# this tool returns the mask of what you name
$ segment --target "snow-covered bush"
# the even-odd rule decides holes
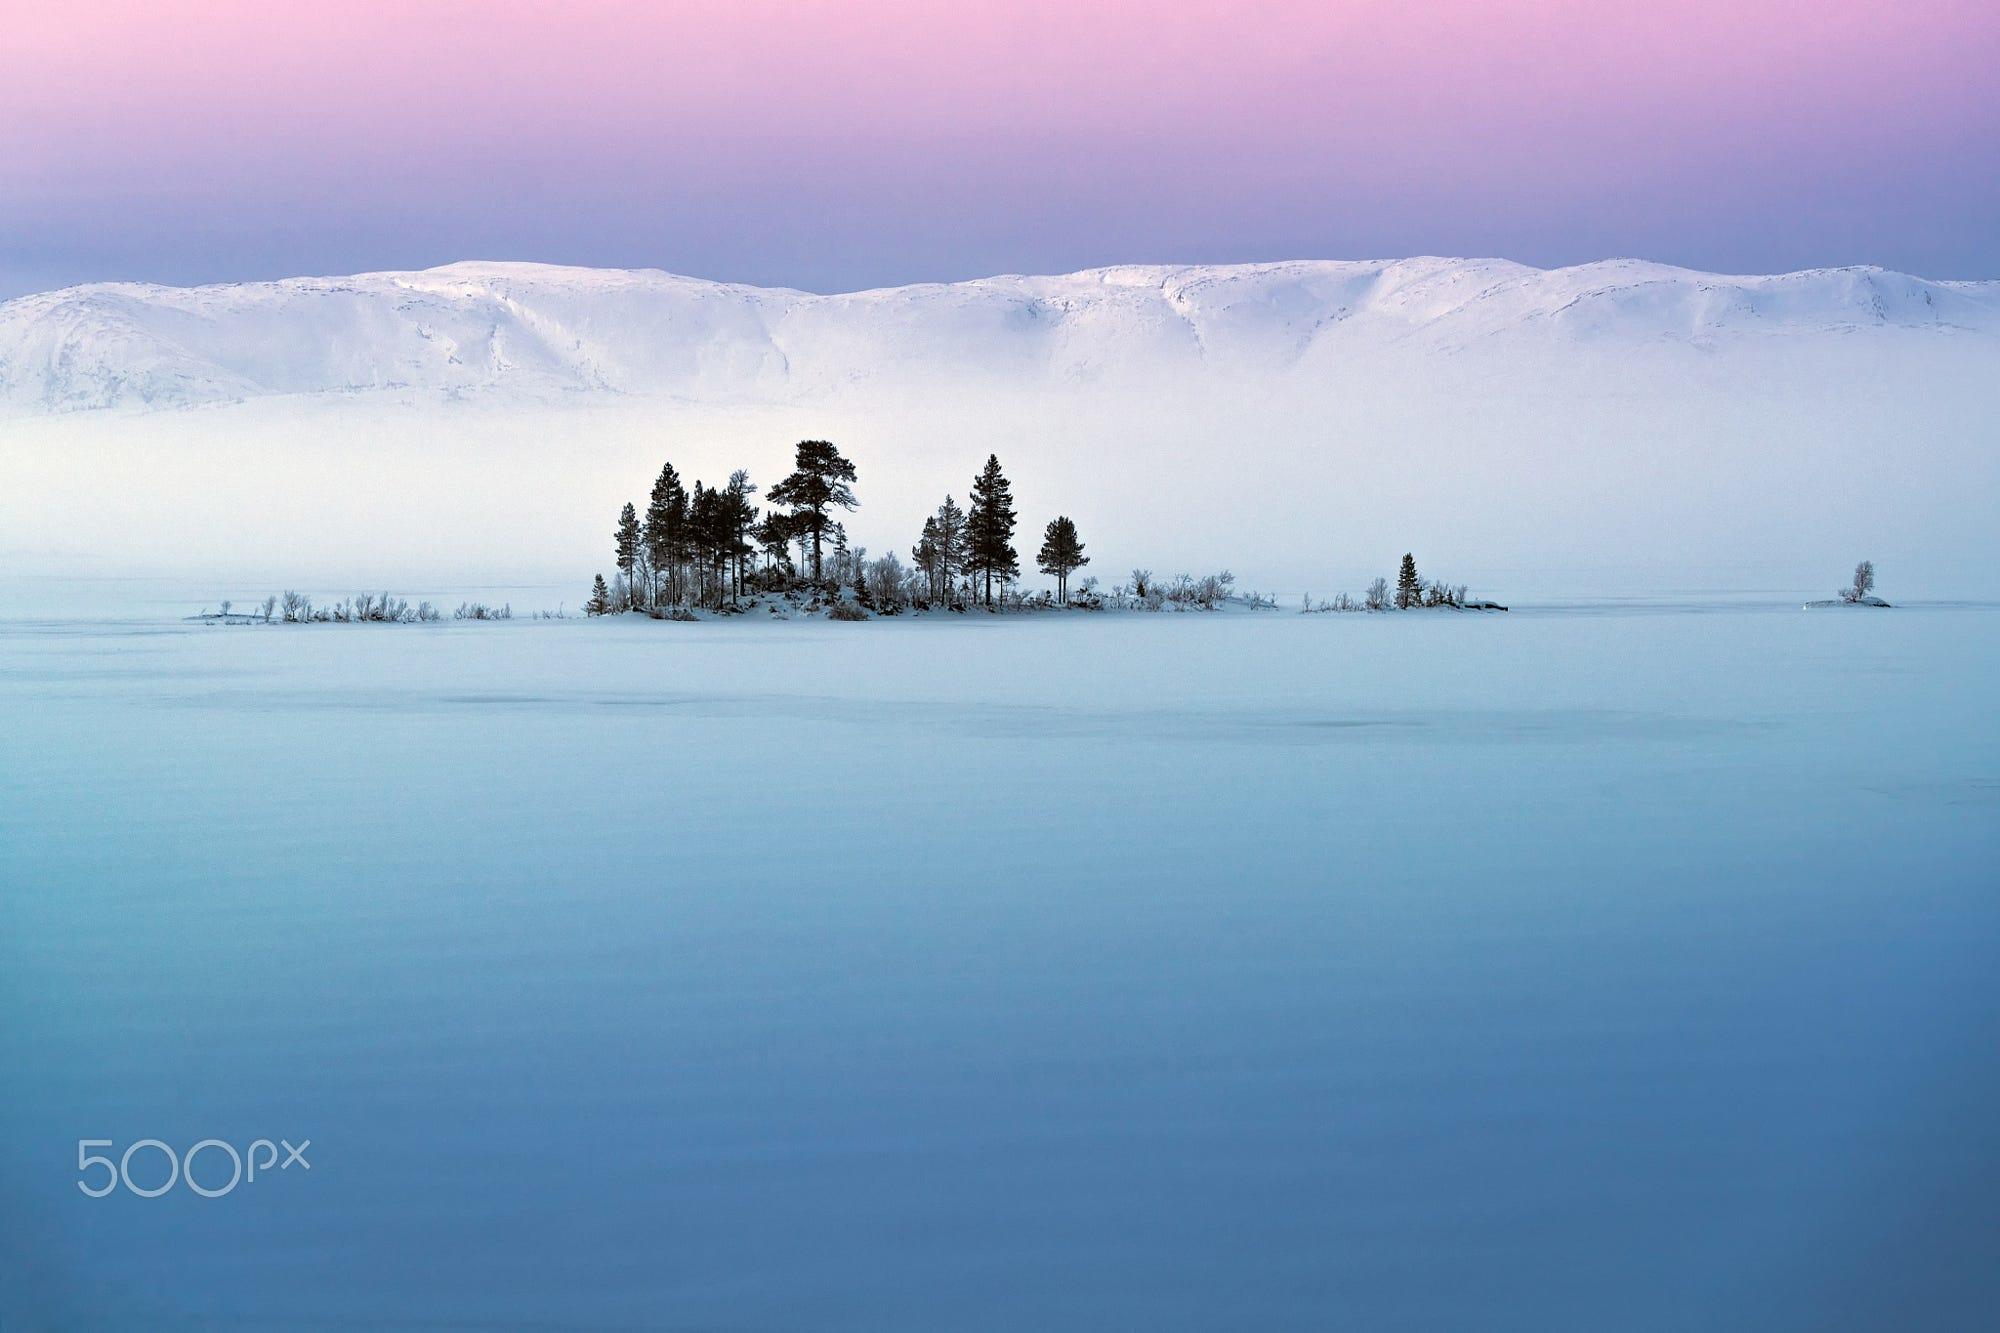
[[[846,622],[864,621],[870,618],[866,610],[853,601],[840,601],[834,603],[827,612],[827,619]]]
[[[1179,575],[1164,590],[1164,599],[1178,610],[1192,609],[1212,610],[1228,598],[1235,579],[1234,573],[1224,570],[1219,573],[1198,578],[1185,574]]]
[[[865,571],[865,581],[874,603],[885,612],[893,612],[908,601],[907,588],[911,580],[911,572],[906,572],[898,557],[892,552],[868,562]]]
[[[1426,581],[1421,584],[1421,605],[1428,608],[1463,609],[1467,594],[1466,585],[1451,585]]]

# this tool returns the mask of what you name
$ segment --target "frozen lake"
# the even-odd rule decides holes
[[[2000,607],[1959,605],[1810,613],[1778,603],[1525,609],[1506,616],[1124,616],[688,626],[637,621],[205,629],[169,620],[0,622],[0,1326],[812,1329],[1973,1328],[2000,1304]],[[76,1141],[311,1139],[310,1163],[215,1198],[80,1193]]]

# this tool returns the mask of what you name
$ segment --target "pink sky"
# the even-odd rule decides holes
[[[33,6],[0,29],[0,294],[87,277],[228,278],[503,257],[628,264],[817,287],[1131,261],[1480,252],[1551,264],[1624,253],[1737,270],[1873,261],[1943,276],[1999,276],[2000,6],[1963,0],[1747,0],[1741,3],[1297,3],[915,3],[911,0],[661,3],[179,4],[87,1]]]

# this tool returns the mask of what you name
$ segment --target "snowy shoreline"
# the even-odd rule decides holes
[[[1214,606],[1070,606],[1030,603],[992,609],[977,606],[910,609],[847,618],[832,612],[851,603],[827,602],[809,605],[781,596],[760,595],[743,599],[741,606],[719,610],[679,608],[661,613],[630,610],[597,614],[566,608],[517,613],[510,607],[475,606],[450,613],[407,607],[372,613],[353,602],[320,604],[307,614],[288,618],[280,611],[207,610],[179,617],[181,623],[211,626],[264,626],[348,624],[432,624],[526,620],[725,624],[732,622],[773,623],[887,621],[932,622],[1036,621],[1101,619],[1128,620],[1182,616],[1201,617],[1392,616],[1432,612],[1479,615],[1509,612],[1509,606],[1483,599],[1458,605],[1337,609],[1320,605],[1282,606],[1269,599],[1232,598]]]

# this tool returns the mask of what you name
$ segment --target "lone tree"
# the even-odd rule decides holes
[[[640,525],[634,506],[628,502],[623,506],[614,535],[616,566],[623,578],[628,598],[634,585],[634,574],[640,554],[642,541]]]
[[[1067,578],[1071,572],[1089,563],[1073,520],[1066,516],[1058,516],[1047,524],[1043,543],[1038,554],[1038,566],[1041,572],[1057,578],[1060,601],[1067,604]]]
[[[983,576],[983,602],[990,607],[993,603],[993,585],[996,577],[1003,582],[1019,575],[1018,554],[1010,542],[1018,521],[1008,483],[995,456],[990,454],[987,463],[972,485],[970,510],[967,515],[966,570]]]
[[[822,541],[831,507],[853,510],[858,505],[850,486],[857,476],[854,464],[840,455],[833,443],[809,439],[796,445],[795,471],[770,489],[766,496],[772,503],[790,506],[799,533],[811,536],[812,578],[816,584],[822,581]]]
[[[1840,595],[1843,600],[1852,603],[1859,602],[1871,593],[1875,585],[1875,573],[1872,561],[1863,560],[1856,567],[1851,587],[1842,591]]]
[[[591,595],[584,608],[587,614],[593,616],[600,616],[612,609],[611,594],[601,573],[595,576]]]
[[[1397,583],[1394,602],[1397,609],[1408,609],[1420,604],[1423,588],[1417,573],[1412,554],[1406,553],[1402,558]]]

